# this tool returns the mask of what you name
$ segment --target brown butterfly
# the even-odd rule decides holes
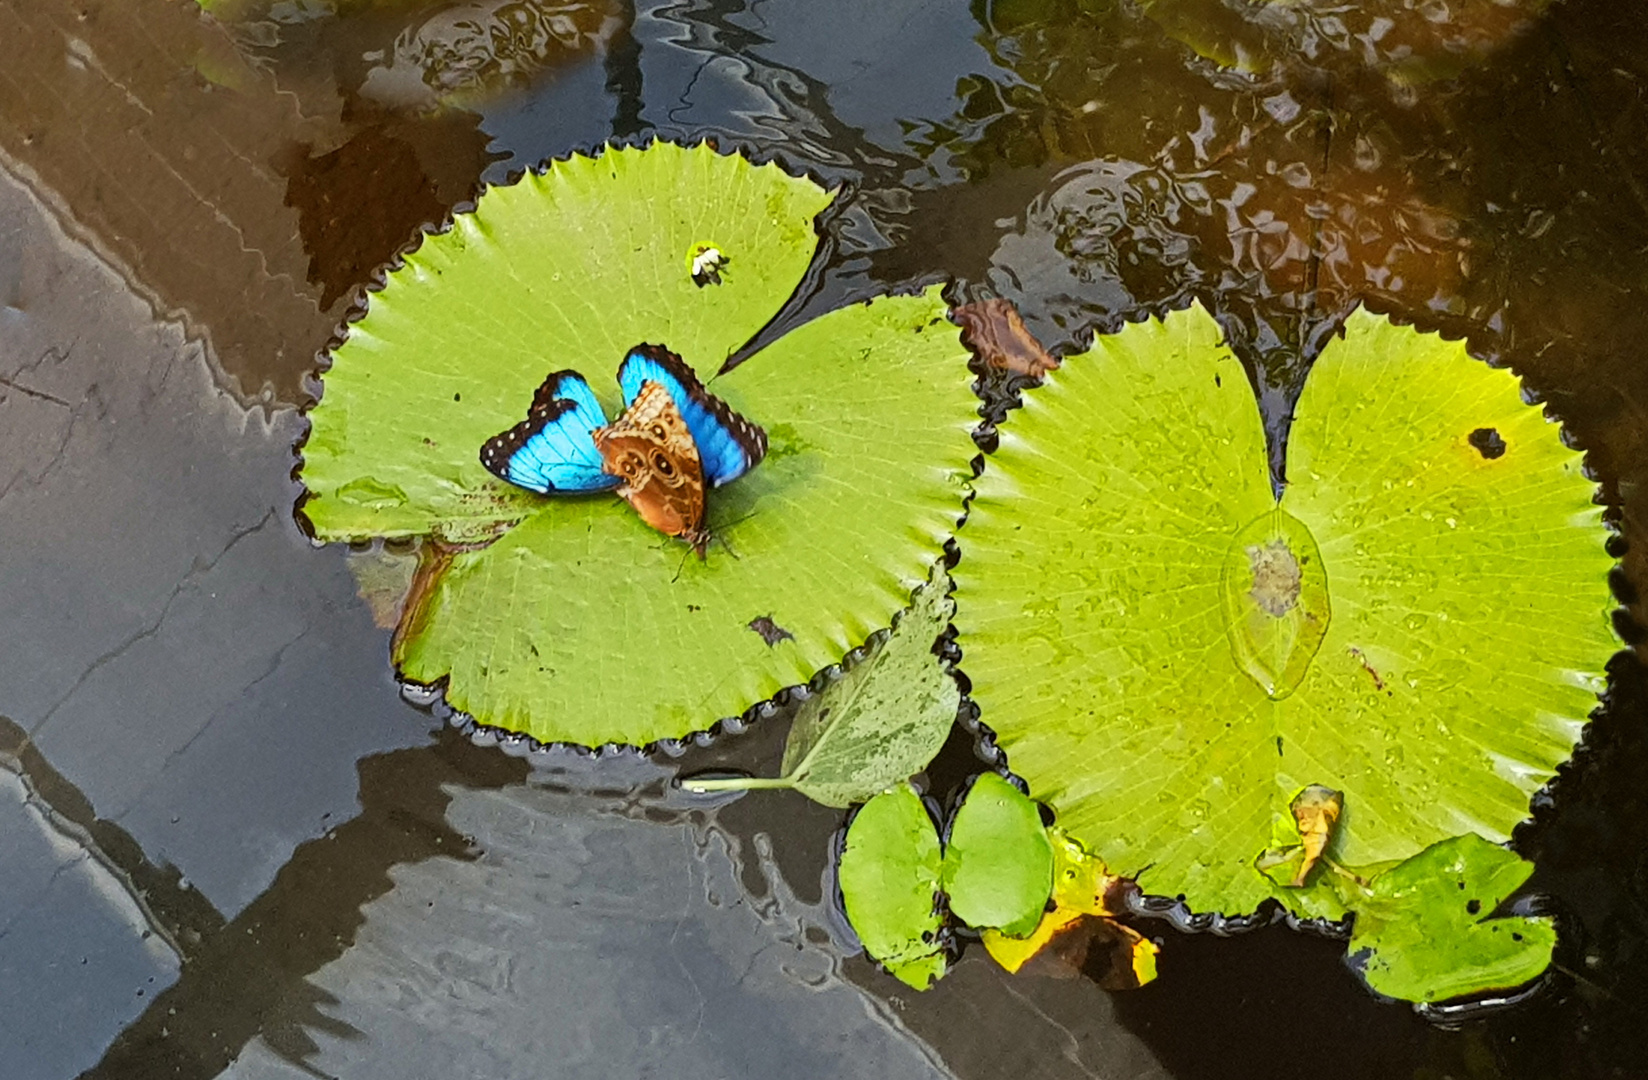
[[[646,523],[666,535],[683,539],[703,560],[711,534],[705,525],[705,488],[702,465],[696,442],[664,384],[647,380],[629,408],[614,422],[592,433],[605,472],[620,479],[617,493],[628,501]]]

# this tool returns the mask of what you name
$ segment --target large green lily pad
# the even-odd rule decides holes
[[[1432,843],[1467,832],[1502,841],[1527,813],[1529,797],[1571,752],[1604,685],[1603,666],[1614,649],[1604,527],[1578,453],[1562,444],[1556,425],[1521,400],[1516,377],[1469,358],[1462,346],[1357,311],[1315,364],[1296,410],[1281,503],[1272,496],[1260,419],[1249,382],[1208,314],[1197,307],[1102,338],[1027,397],[978,485],[955,578],[964,672],[1013,766],[1072,834],[1151,893],[1183,894],[1197,910],[1249,911],[1268,895],[1296,905],[1299,891],[1279,887],[1254,865],[1274,837],[1293,829],[1287,803],[1299,789],[1318,783],[1346,793],[1334,858],[1350,867],[1404,860]]]
[[[395,661],[409,680],[448,683],[447,701],[480,720],[551,741],[644,743],[698,731],[833,663],[907,605],[954,525],[968,471],[974,411],[964,353],[936,290],[853,305],[798,327],[709,386],[770,434],[770,454],[750,474],[709,495],[709,524],[721,539],[704,563],[649,528],[616,496],[540,497],[497,481],[477,460],[482,442],[522,418],[536,386],[551,369],[578,368],[616,414],[615,369],[628,348],[644,341],[668,345],[707,379],[778,312],[800,280],[817,246],[813,218],[832,196],[807,180],[712,150],[660,144],[570,159],[487,195],[445,233],[431,236],[390,277],[334,356],[304,453],[305,512],[323,541],[430,535],[432,556],[396,640]],[[692,256],[709,245],[726,256],[720,285],[693,279]]]

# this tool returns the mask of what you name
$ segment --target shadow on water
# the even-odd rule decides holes
[[[361,814],[298,846],[267,889],[229,921],[198,889],[191,888],[175,865],[154,866],[133,837],[117,823],[97,816],[86,796],[46,761],[19,726],[0,716],[0,766],[22,780],[32,805],[53,827],[114,875],[181,963],[178,981],[155,997],[83,1076],[207,1078],[218,1076],[255,1036],[298,1066],[317,1049],[308,1032],[351,1033],[320,1011],[336,1001],[305,979],[349,949],[365,919],[364,906],[393,887],[389,869],[432,858],[473,859],[471,840],[454,830],[444,816],[455,790],[490,790],[521,782],[529,772],[526,763],[476,746],[450,728],[440,729],[433,744],[370,756],[359,762]]]
[[[521,782],[529,772],[526,763],[480,748],[447,727],[431,745],[370,756],[359,762],[361,814],[298,846],[268,889],[226,924],[214,910],[215,924],[193,931],[177,983],[154,998],[142,1015],[122,1031],[96,1066],[81,1075],[91,1078],[175,1077],[181,1080],[208,1080],[219,1075],[258,1036],[287,1061],[299,1065],[317,1050],[311,1030],[346,1036],[354,1032],[320,1011],[336,999],[305,979],[349,950],[366,918],[362,907],[394,887],[390,869],[434,858],[472,860],[471,840],[455,831],[444,816],[455,789],[490,790]],[[178,896],[154,904],[162,919],[171,915]]]
[[[22,781],[29,804],[50,821],[50,825],[112,873],[142,910],[151,933],[161,936],[180,961],[189,961],[201,944],[223,930],[223,914],[197,889],[186,887],[181,870],[174,866],[153,864],[136,839],[116,822],[99,817],[86,795],[47,761],[26,731],[6,717],[0,716],[0,766]]]

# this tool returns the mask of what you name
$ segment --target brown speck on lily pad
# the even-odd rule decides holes
[[[747,624],[749,629],[757,633],[770,648],[783,640],[794,640],[793,635],[788,631],[774,622],[770,616],[759,616],[754,618]]]

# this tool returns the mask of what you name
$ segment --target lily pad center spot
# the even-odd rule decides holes
[[[1242,528],[1231,541],[1222,567],[1221,590],[1227,635],[1236,662],[1273,700],[1284,698],[1300,685],[1324,638],[1331,614],[1327,580],[1315,539],[1302,521],[1278,507],[1259,516]]]

